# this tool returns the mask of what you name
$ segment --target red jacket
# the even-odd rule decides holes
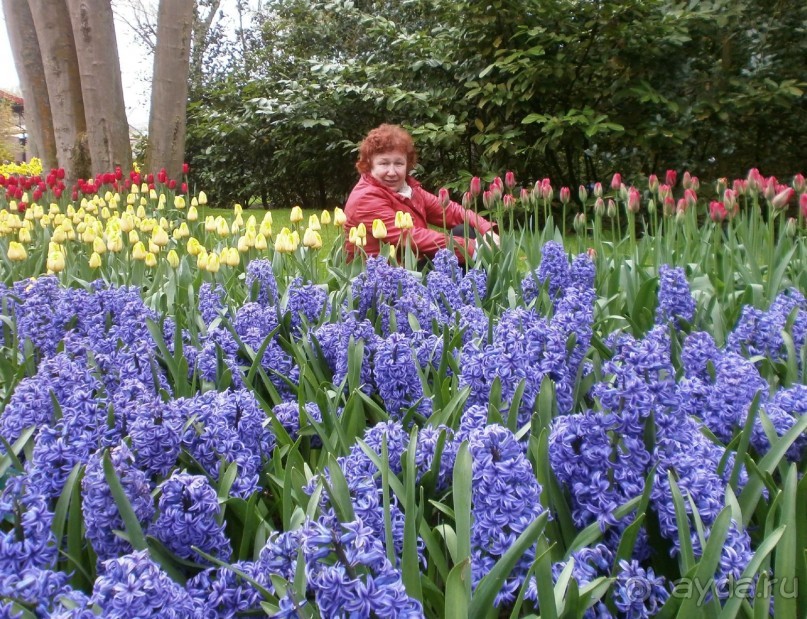
[[[406,182],[412,189],[412,198],[406,198],[380,183],[369,174],[363,174],[349,196],[344,209],[346,220],[344,228],[346,235],[345,248],[349,261],[356,254],[356,247],[347,238],[348,230],[363,222],[367,230],[365,252],[369,255],[377,255],[380,250],[380,242],[372,236],[372,224],[375,219],[382,220],[387,230],[387,236],[383,242],[394,246],[407,242],[418,255],[433,257],[439,249],[447,247],[449,234],[429,228],[428,223],[448,230],[466,221],[480,235],[488,232],[493,226],[482,217],[454,202],[450,202],[444,210],[436,196],[424,190],[414,178],[407,177]],[[403,231],[395,226],[396,211],[410,212],[414,226],[411,230]],[[464,260],[462,246],[472,256],[475,249],[475,240],[454,237],[460,262]]]

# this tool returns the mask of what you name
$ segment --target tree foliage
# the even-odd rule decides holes
[[[548,176],[568,186],[600,180],[617,170],[627,175],[684,167],[704,177],[740,175],[753,166],[783,177],[798,171],[807,153],[807,64],[807,7],[793,0],[755,2],[642,0],[580,2],[576,0],[429,0],[388,1],[378,0],[276,0],[255,22],[249,66],[236,77],[218,82],[216,97],[204,96],[191,104],[189,151],[205,165],[203,181],[228,201],[238,185],[237,176],[247,179],[244,191],[272,204],[319,206],[343,199],[357,177],[352,167],[357,141],[378,122],[397,122],[409,127],[417,139],[422,161],[421,178],[427,185],[463,188],[471,175],[492,176],[510,168],[525,182]],[[229,170],[227,152],[237,141],[247,153],[240,154],[239,169]]]

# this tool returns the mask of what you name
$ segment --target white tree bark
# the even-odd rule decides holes
[[[3,9],[12,53],[19,77],[24,103],[25,124],[28,140],[28,149],[32,156],[36,156],[41,159],[45,170],[57,167],[58,163],[53,121],[40,48],[32,15],[28,3],[23,0],[3,0]]]
[[[80,75],[70,17],[65,0],[28,0],[37,35],[53,122],[57,156],[59,163],[65,170],[67,179],[71,181],[89,174],[88,156],[82,142],[86,137],[86,125]]]
[[[131,149],[123,93],[117,43],[110,0],[67,0],[76,48],[87,129],[87,139],[94,175],[112,171],[117,164],[126,172],[131,169]]]
[[[186,127],[186,111],[188,91],[189,59],[194,12],[194,0],[161,0],[158,13],[157,42],[155,50],[153,79],[146,166],[149,172],[155,172],[164,167],[171,178],[179,178],[184,158]]]

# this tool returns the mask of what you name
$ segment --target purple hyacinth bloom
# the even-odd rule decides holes
[[[262,306],[267,306],[276,305],[280,299],[277,282],[274,274],[271,261],[264,259],[257,259],[249,262],[246,269],[245,284],[251,299],[254,294],[254,300]]]
[[[305,413],[301,414],[299,402],[295,401],[287,401],[276,405],[272,410],[273,413],[294,442],[299,437],[301,428],[310,427],[309,419],[319,423],[322,423],[322,415],[319,406],[314,402],[308,402],[304,404]],[[312,437],[312,446],[318,447],[321,446],[321,441],[318,436]]]
[[[300,278],[295,278],[289,286],[287,293],[288,297],[285,309],[291,316],[291,328],[293,333],[300,334],[303,323],[311,326],[316,326],[322,321],[322,317],[330,312],[330,305],[326,288],[322,286],[310,283],[304,284]]]
[[[475,587],[498,559],[506,553],[518,537],[543,511],[540,501],[541,487],[538,483],[530,463],[512,432],[502,426],[493,425],[471,432],[469,438],[469,451],[473,460],[472,508],[473,520],[471,535],[472,553],[472,582]],[[512,602],[535,556],[535,548],[532,547],[522,556],[504,584],[495,601],[496,606],[506,605]]]
[[[690,291],[685,272],[682,267],[674,267],[664,264],[659,266],[659,284],[658,303],[656,311],[656,324],[665,324],[669,321],[679,324],[683,321],[690,323],[694,320],[696,305]]]
[[[100,608],[103,617],[111,619],[132,619],[140,617],[157,617],[177,619],[196,618],[198,611],[191,598],[185,590],[171,579],[149,556],[148,551],[142,549],[115,559],[107,560],[94,584],[91,601]]]
[[[383,544],[359,518],[352,522],[342,524],[335,528],[326,527],[317,522],[309,521],[303,526],[301,537],[303,551],[306,561],[306,574],[309,587],[314,594],[318,608],[323,617],[337,617],[350,616],[365,617],[374,616],[412,618],[424,616],[421,604],[407,595],[399,571],[387,560]]]
[[[522,293],[525,305],[529,305],[539,294],[541,289],[546,285],[550,298],[554,298],[561,293],[570,283],[570,268],[566,253],[562,244],[555,241],[549,241],[542,248],[542,257],[539,267],[528,274],[521,282]]]
[[[203,320],[205,324],[209,326],[215,319],[224,314],[226,308],[224,299],[226,294],[223,287],[205,281],[200,288],[198,298],[198,308]]]
[[[351,345],[355,346],[360,341],[363,346],[363,354],[360,372],[361,387],[362,391],[370,395],[375,391],[375,384],[373,380],[372,361],[379,339],[371,323],[367,319],[357,320],[355,313],[349,313],[338,323],[326,323],[316,329],[315,336],[321,349],[323,356],[333,375],[332,383],[338,387],[346,378],[348,374],[348,358],[350,353]]]
[[[15,600],[22,607],[29,607],[37,617],[53,617],[52,610],[59,606],[59,600],[64,597],[80,599],[67,583],[68,577],[67,573],[33,567],[29,567],[18,571],[0,572],[0,598]],[[0,607],[0,617],[3,611]]]
[[[100,450],[90,457],[82,482],[82,510],[87,538],[96,554],[99,562],[125,554],[133,550],[130,542],[115,534],[114,530],[125,530],[125,525],[106,478],[103,466],[103,458],[104,452]],[[124,442],[109,452],[112,465],[126,496],[141,526],[146,529],[155,511],[148,481],[144,472],[134,466],[134,457]]]
[[[644,619],[654,616],[661,608],[669,596],[666,579],[662,576],[656,576],[652,568],[642,568],[637,561],[619,561],[620,570],[614,584],[614,604],[625,619]]]
[[[7,531],[0,530],[0,574],[14,574],[27,569],[51,567],[56,559],[55,539],[51,529],[54,513],[50,511],[48,498],[40,493],[36,487],[32,486],[24,475],[5,477],[5,487],[0,495],[0,519],[11,522],[15,525]]]
[[[685,374],[688,378],[697,378],[703,381],[712,381],[709,369],[709,363],[714,368],[721,354],[711,335],[705,332],[694,332],[686,336],[683,345],[681,355],[681,359]]]
[[[261,610],[260,604],[262,600],[260,592],[249,582],[232,570],[224,567],[206,569],[189,580],[186,585],[186,590],[197,606],[222,619],[229,619],[251,612],[255,613]],[[268,574],[251,562],[239,561],[232,566],[256,581],[263,586],[267,586],[269,582]]]
[[[182,558],[191,559],[203,563],[207,562],[191,548],[196,547],[213,556],[226,561],[232,552],[229,539],[225,536],[224,525],[217,522],[220,509],[215,489],[210,485],[205,477],[177,472],[159,486],[161,493],[158,504],[159,516],[150,529],[150,533],[162,542],[170,550]]]
[[[410,407],[417,405],[417,413],[427,417],[431,414],[431,400],[424,397],[423,387],[418,372],[409,337],[401,333],[393,333],[388,338],[380,340],[377,347],[373,365],[374,378],[380,395],[391,418],[400,420]]]

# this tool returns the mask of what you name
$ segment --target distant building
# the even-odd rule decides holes
[[[2,126],[0,126],[0,139],[8,146],[12,153],[13,159],[18,162],[25,162],[28,160],[27,145],[27,134],[24,117],[24,98],[0,89],[0,101],[10,105],[11,114],[10,118],[1,118]]]

